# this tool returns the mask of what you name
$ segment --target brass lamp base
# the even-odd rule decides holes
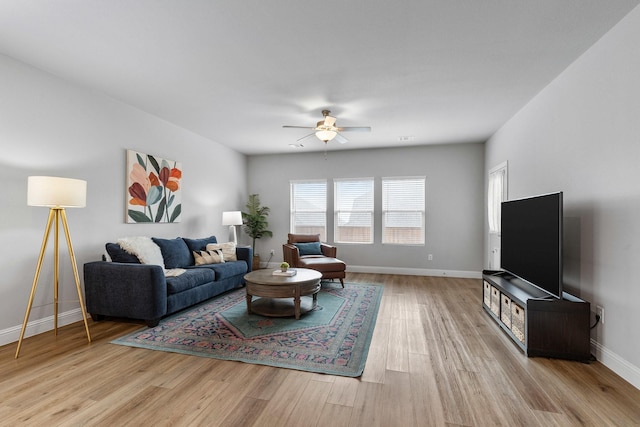
[[[61,207],[52,207],[50,210],[37,265],[29,299],[15,356],[15,359],[19,357],[21,346],[29,318],[41,270],[45,252],[51,230],[52,223],[55,221],[54,234],[54,334],[57,335],[58,319],[58,299],[59,277],[59,225],[62,221],[71,262],[81,309],[88,341],[91,342],[91,340],[80,283],[75,256],[73,250],[69,232],[65,209]]]

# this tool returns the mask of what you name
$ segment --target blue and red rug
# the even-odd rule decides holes
[[[156,328],[145,328],[113,341],[116,344],[220,359],[246,362],[327,374],[354,377],[360,376],[364,368],[382,294],[382,286],[345,283],[345,289],[341,288],[339,283],[325,282],[320,292],[316,309],[303,315],[298,321],[293,318],[273,318],[247,314],[244,288],[233,291],[162,320]]]

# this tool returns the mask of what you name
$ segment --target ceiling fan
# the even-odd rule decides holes
[[[339,132],[356,131],[367,132],[371,131],[371,127],[339,127],[335,126],[336,118],[330,115],[330,110],[322,110],[323,120],[318,121],[316,127],[283,125],[283,128],[298,128],[315,130],[314,132],[303,137],[297,140],[299,142],[314,135],[322,141],[326,143],[334,139],[343,144],[349,141]]]

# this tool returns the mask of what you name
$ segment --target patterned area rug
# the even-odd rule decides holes
[[[343,376],[356,377],[362,374],[365,364],[382,294],[382,286],[345,283],[345,289],[335,282],[323,282],[322,289],[319,293],[317,307],[297,320],[293,318],[273,318],[247,314],[245,290],[241,289],[230,292],[162,320],[156,328],[145,328],[113,341],[115,344],[258,364]]]

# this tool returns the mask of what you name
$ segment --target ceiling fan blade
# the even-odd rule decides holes
[[[284,128],[292,128],[309,129],[315,129],[315,127],[303,126],[298,126],[286,125],[281,126]]]
[[[338,142],[342,144],[347,143],[348,141],[346,138],[339,133],[336,133],[336,135],[333,139],[333,140]]]
[[[354,131],[365,132],[369,132],[371,131],[371,127],[341,127],[337,129],[340,131]]]
[[[313,136],[315,136],[315,133],[311,133],[296,140],[298,142],[302,141]]]

